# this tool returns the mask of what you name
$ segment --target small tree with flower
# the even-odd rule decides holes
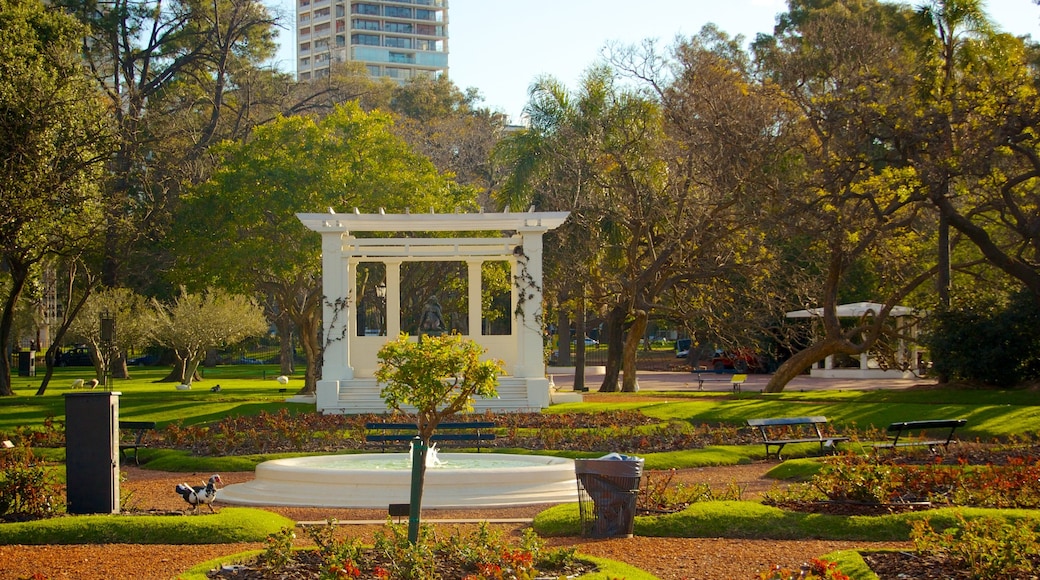
[[[381,396],[389,408],[401,412],[415,411],[417,431],[422,444],[417,458],[413,450],[413,475],[409,522],[409,541],[414,544],[418,538],[420,509],[428,448],[435,429],[444,419],[459,413],[473,410],[473,397],[491,398],[497,396],[497,378],[504,370],[500,360],[480,360],[485,351],[476,342],[458,335],[420,336],[418,340],[411,340],[407,334],[401,334],[396,340],[386,343],[377,354],[380,365],[375,377],[382,385]]]
[[[389,408],[402,412],[415,412],[418,435],[428,447],[437,424],[458,413],[472,411],[474,397],[491,398],[497,396],[497,377],[503,373],[503,363],[498,360],[480,360],[485,350],[474,341],[455,334],[439,336],[421,336],[419,340],[413,340],[405,333],[385,344],[378,353],[380,364],[375,376],[382,385],[381,396]]]

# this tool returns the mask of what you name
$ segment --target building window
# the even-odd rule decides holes
[[[311,18],[310,13],[303,13],[299,15],[298,22],[301,24],[309,22],[310,18]]]
[[[346,46],[346,41],[344,36],[342,35],[337,35],[336,38],[336,46],[338,47],[342,47]]]
[[[330,55],[326,52],[327,53],[316,54],[314,58],[314,62],[316,66],[326,63],[330,60]]]
[[[314,41],[314,48],[316,51],[325,49],[327,50],[329,46],[329,38],[324,38]]]
[[[299,29],[299,38],[305,38],[309,36],[311,31],[310,26]]]
[[[355,34],[351,36],[351,44],[358,45],[362,45],[379,46],[379,35]]]
[[[405,23],[387,22],[384,27],[384,31],[395,33],[411,34],[413,31],[413,27],[411,24]]]
[[[313,12],[314,18],[322,18],[329,17],[331,13],[330,8],[326,7],[327,8],[318,9]]]
[[[384,42],[384,46],[395,48],[399,48],[408,49],[412,48],[411,39],[398,37],[386,37]]]
[[[345,22],[341,20],[337,20],[336,25],[336,33],[340,33],[345,31]]]
[[[393,52],[389,52],[389,62],[394,63],[407,64],[411,64],[415,62],[414,55],[403,53]]]
[[[310,59],[306,57],[300,59],[300,65],[303,67],[309,67],[310,63]]]
[[[331,23],[322,23],[314,26],[314,34],[320,34],[327,33],[331,28]]]
[[[366,65],[367,72],[371,76],[380,76],[381,72],[379,65]]]
[[[397,18],[412,18],[412,9],[403,7],[391,6],[386,6],[384,10],[384,15],[388,17]]]
[[[299,6],[302,7],[304,7],[309,6],[310,2],[310,0],[300,0],[299,2]]]
[[[436,11],[420,9],[416,9],[415,14],[415,20],[439,21],[439,13]]]
[[[311,75],[310,72],[304,72],[299,74],[299,80],[303,81],[310,80]]]
[[[379,16],[379,6],[370,4],[353,4],[352,7],[352,13],[357,14]]]
[[[345,10],[343,5],[337,5],[336,8],[336,16],[340,18],[345,16]]]
[[[352,19],[352,28],[356,30],[379,30],[380,26],[379,21],[368,20],[362,19]]]
[[[299,48],[300,52],[307,52],[310,50],[311,46],[309,42],[304,42],[306,43],[301,43]]]

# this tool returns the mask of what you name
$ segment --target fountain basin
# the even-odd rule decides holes
[[[217,501],[230,504],[354,508],[385,508],[392,503],[408,503],[410,498],[411,472],[407,453],[385,453],[302,457],[267,461],[257,466],[255,480],[229,485],[218,491]],[[444,464],[427,467],[422,504],[423,508],[460,508],[516,506],[577,501],[577,490],[573,460],[565,458],[502,454],[442,453],[437,455]]]

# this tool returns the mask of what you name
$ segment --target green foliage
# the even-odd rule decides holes
[[[934,504],[991,508],[1015,508],[1040,509],[1040,461],[1013,455],[1000,464],[973,466],[943,464],[938,460],[921,465],[874,457],[848,454],[826,460],[818,473],[805,486],[794,486],[783,491],[766,494],[766,504],[783,505],[789,501],[823,500],[872,504],[927,502]]]
[[[417,541],[413,543],[408,540],[408,530],[406,526],[389,523],[383,528],[376,531],[374,539],[374,551],[390,564],[390,578],[405,580],[433,580],[437,579],[432,527],[425,525],[420,527]]]
[[[911,538],[919,552],[938,552],[952,559],[965,569],[970,570],[972,578],[980,580],[999,580],[1007,578],[1025,578],[1031,576],[1040,562],[1040,535],[1035,529],[994,518],[979,518],[969,520],[959,516],[957,526],[937,531],[925,520],[914,522]]]
[[[380,364],[375,376],[382,385],[381,395],[388,407],[403,412],[407,406],[416,409],[419,436],[428,443],[436,426],[441,420],[454,414],[471,410],[473,397],[491,398],[496,396],[497,377],[503,372],[501,360],[479,360],[484,351],[476,342],[458,335],[424,336],[412,341],[405,333],[395,340],[387,342],[378,353]]]
[[[266,547],[258,558],[258,561],[262,568],[270,573],[276,573],[292,561],[293,543],[296,537],[293,527],[284,527],[276,533],[270,534],[265,540]]]
[[[261,307],[247,296],[234,294],[218,289],[210,289],[203,293],[189,293],[182,287],[180,295],[169,304],[155,302],[155,325],[153,335],[157,342],[173,349],[183,364],[180,374],[180,380],[190,385],[197,369],[204,359],[208,349],[235,343],[251,336],[256,336],[266,331],[268,326]]]
[[[0,521],[44,518],[54,514],[60,503],[60,490],[53,472],[36,458],[29,447],[15,447],[11,449],[0,449]]]
[[[1004,305],[991,301],[935,313],[931,322],[931,328],[924,341],[928,347],[937,372],[956,379],[1003,387],[1012,386],[1025,381],[1040,379],[1040,303],[1031,292],[1020,292]]]
[[[292,520],[266,510],[247,508],[222,507],[218,513],[190,517],[93,515],[45,519],[0,525],[0,543],[37,545],[50,544],[93,544],[116,543],[151,544],[191,544],[261,542],[269,535],[294,524]]]
[[[765,572],[761,572],[757,577],[761,580],[849,580],[849,576],[841,572],[837,564],[820,558],[812,558],[809,562],[802,565],[799,570],[791,570],[778,565]]]

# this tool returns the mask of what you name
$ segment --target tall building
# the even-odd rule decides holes
[[[405,81],[419,75],[440,76],[448,71],[448,0],[296,0],[297,71],[299,80],[308,80],[328,76],[330,64],[334,62],[362,62],[372,77],[385,77]]]

